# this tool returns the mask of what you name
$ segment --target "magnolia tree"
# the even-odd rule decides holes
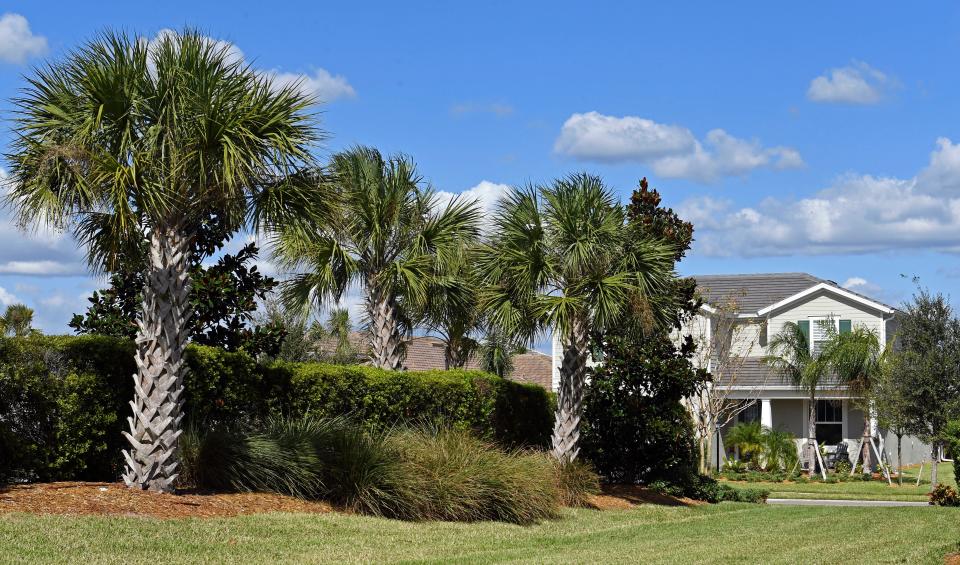
[[[699,315],[690,320],[684,333],[689,332],[697,347],[693,362],[697,367],[709,369],[711,381],[689,400],[697,438],[700,471],[706,473],[710,466],[710,455],[714,447],[714,438],[718,430],[731,422],[757,399],[762,384],[745,382],[742,377],[743,367],[751,351],[759,341],[761,326],[756,323],[746,323],[736,318],[739,308],[739,295],[730,294],[704,308]]]

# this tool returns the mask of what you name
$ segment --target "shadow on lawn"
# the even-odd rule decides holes
[[[686,498],[680,498],[655,492],[643,487],[635,485],[615,485],[603,485],[601,494],[592,496],[588,507],[598,510],[628,509],[638,505],[649,504],[663,506],[697,506],[705,503]]]

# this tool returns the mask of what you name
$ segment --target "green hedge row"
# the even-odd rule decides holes
[[[541,387],[517,383],[477,371],[434,371],[397,373],[365,367],[283,363],[259,363],[243,353],[230,353],[215,348],[190,346],[187,357],[190,373],[186,380],[185,408],[188,422],[201,427],[249,425],[276,413],[295,417],[307,413],[325,416],[350,414],[372,431],[406,423],[443,423],[459,429],[470,429],[482,437],[509,447],[547,445],[552,425],[552,400]],[[114,480],[122,468],[123,435],[133,392],[133,343],[97,336],[33,336],[26,338],[0,338],[0,480]]]

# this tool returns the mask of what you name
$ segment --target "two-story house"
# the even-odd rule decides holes
[[[841,287],[837,283],[804,273],[777,273],[771,274],[714,275],[695,276],[705,305],[690,329],[707,355],[700,359],[712,369],[721,362],[718,353],[728,357],[727,365],[714,373],[714,386],[732,402],[739,403],[739,410],[731,421],[721,428],[712,459],[716,461],[723,447],[722,435],[736,422],[758,421],[765,426],[790,432],[797,440],[798,447],[808,441],[809,395],[773,372],[763,358],[770,353],[767,345],[771,337],[781,331],[787,322],[797,323],[806,334],[812,350],[820,349],[827,338],[829,323],[839,334],[861,325],[875,331],[883,344],[894,338],[897,322],[895,308],[871,298]],[[883,443],[891,458],[896,458],[896,441],[878,428],[875,419],[865,417],[863,403],[853,400],[846,389],[833,378],[828,378],[818,388],[816,395],[816,440],[831,447],[845,441],[853,454],[868,425],[870,433]],[[905,464],[918,462],[929,453],[928,447],[914,438],[905,438],[902,447]],[[724,327],[725,346],[718,344],[718,327]],[[718,319],[725,315],[730,322],[724,325]]]
[[[767,345],[770,338],[782,330],[786,322],[797,322],[807,333],[811,348],[820,348],[826,338],[825,324],[830,323],[840,333],[862,325],[878,333],[882,344],[892,340],[896,330],[896,311],[893,307],[842,287],[834,282],[803,273],[775,273],[769,274],[711,275],[696,276],[699,291],[705,302],[700,314],[683,329],[683,333],[693,335],[700,352],[696,364],[712,369],[714,394],[736,404],[733,416],[718,432],[711,457],[715,465],[722,457],[724,432],[738,422],[758,421],[765,426],[790,432],[796,439],[798,448],[808,441],[809,395],[773,372],[763,359],[769,352]],[[872,434],[882,441],[891,460],[896,459],[896,441],[873,421],[867,424],[863,404],[852,399],[847,390],[834,379],[826,379],[816,393],[816,440],[832,447],[845,441],[852,455],[863,435],[865,425],[870,425]],[[929,456],[929,448],[914,438],[903,438],[903,464],[916,463]],[[559,383],[560,345],[554,335],[553,352],[553,391]],[[720,356],[728,360],[721,368]]]

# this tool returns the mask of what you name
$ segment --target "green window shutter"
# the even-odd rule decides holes
[[[801,320],[796,322],[809,346],[810,340],[810,320]]]
[[[851,320],[847,320],[841,319],[839,322],[839,331],[840,335],[850,333],[852,328],[851,324]]]

